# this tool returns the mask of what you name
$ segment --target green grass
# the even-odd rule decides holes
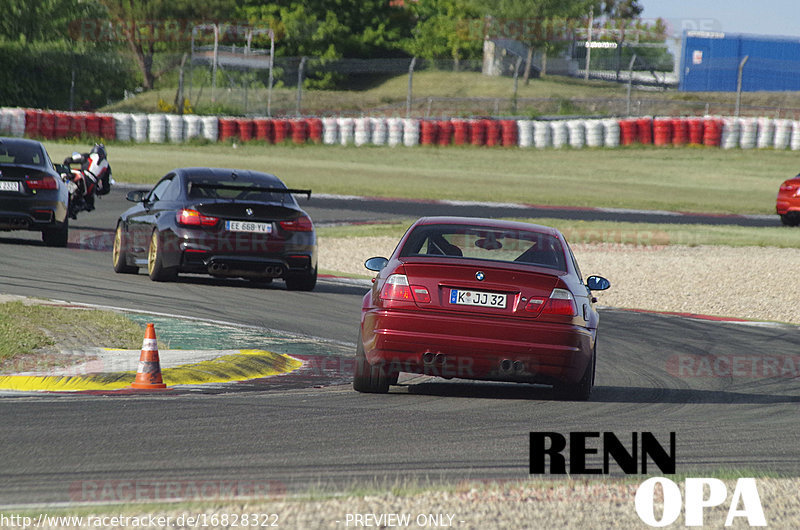
[[[636,147],[612,149],[546,149],[451,147],[367,147],[270,145],[246,144],[234,148],[230,143],[201,145],[110,144],[108,151],[115,178],[119,181],[151,185],[173,168],[184,166],[212,166],[245,168],[275,173],[292,187],[309,187],[318,193],[346,194],[427,199],[431,198],[557,205],[614,207],[721,213],[774,213],[775,197],[781,182],[797,173],[797,154],[790,151],[760,150],[723,150],[716,148],[680,148]],[[59,160],[75,149],[85,150],[87,145],[47,142],[47,147],[54,159]]]
[[[130,349],[136,349],[142,340],[142,330],[139,325],[120,314],[108,311],[92,310],[83,310],[45,305],[27,305],[19,301],[0,303],[0,362],[12,360],[16,357],[36,354],[39,349],[61,343],[62,339],[68,338],[69,342],[77,342],[83,345],[98,345]]]
[[[749,227],[724,225],[716,226],[686,224],[609,222],[605,221],[579,221],[550,218],[516,219],[517,220],[554,227],[560,230],[571,244],[595,243],[638,245],[647,247],[673,245],[696,246],[704,245],[740,247],[745,246],[795,248],[800,248],[800,238],[796,229],[785,227]],[[414,220],[391,222],[393,223],[322,227],[317,229],[320,238],[333,238],[379,236],[386,236],[399,239]]]

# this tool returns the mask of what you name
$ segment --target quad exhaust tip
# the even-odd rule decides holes
[[[503,359],[500,363],[500,371],[504,373],[521,373],[525,371],[525,364],[521,361],[518,360],[512,361],[509,359]]]

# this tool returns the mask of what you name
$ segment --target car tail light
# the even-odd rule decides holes
[[[429,303],[431,299],[429,292],[424,286],[412,285],[409,284],[407,276],[402,274],[393,274],[387,278],[380,295],[382,300],[408,301],[408,302]]]
[[[577,308],[573,296],[569,290],[557,288],[552,291],[550,298],[540,297],[532,297],[528,302],[525,308],[526,311],[536,314],[575,316],[577,313]]]
[[[218,222],[218,218],[216,217],[202,215],[198,211],[191,209],[182,209],[178,211],[176,218],[178,224],[184,226],[207,226],[205,227],[215,226]]]
[[[297,218],[292,220],[282,221],[279,222],[280,226],[285,230],[289,231],[302,232],[309,232],[313,230],[313,224],[311,220],[308,216],[301,216]]]
[[[57,189],[58,185],[54,177],[50,176],[45,176],[41,177],[27,177],[26,182],[29,189],[42,190],[48,190]]]
[[[780,186],[780,191],[789,192],[793,191],[796,187],[792,184],[784,183],[784,184]]]

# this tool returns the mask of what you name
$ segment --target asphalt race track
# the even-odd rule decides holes
[[[800,349],[800,330],[794,327],[725,323],[608,309],[602,311],[597,384],[591,403],[557,402],[546,387],[406,378],[387,395],[360,395],[341,380],[312,385],[288,376],[202,390],[114,395],[6,393],[0,396],[0,506],[121,499],[97,497],[103,485],[233,481],[271,493],[402,483],[406,478],[426,482],[528,478],[529,431],[613,431],[625,441],[632,432],[652,431],[665,445],[674,430],[679,474],[725,468],[800,475],[800,447],[796,441],[800,404],[799,366],[786,368]],[[234,322],[318,337],[340,347],[354,342],[363,287],[323,278],[313,293],[287,292],[280,281],[263,288],[243,282],[189,276],[170,284],[153,283],[145,276],[115,275],[110,264],[110,248],[116,216],[127,207],[122,190],[98,201],[98,211],[81,215],[70,227],[79,240],[66,249],[45,248],[35,233],[0,233],[0,292]],[[414,217],[440,211],[435,204],[313,199],[300,202],[318,223]],[[676,371],[676,355],[710,360],[715,373]],[[763,377],[754,373],[758,358],[780,358],[784,377]],[[727,373],[712,361],[747,355],[748,362]],[[476,215],[474,209],[461,208],[461,214]]]

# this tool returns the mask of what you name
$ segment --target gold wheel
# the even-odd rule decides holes
[[[158,234],[155,230],[152,235],[150,244],[148,252],[148,273],[152,276],[156,265],[156,261],[158,254]]]
[[[115,235],[112,252],[112,257],[114,266],[118,268],[120,261],[120,251],[122,244],[122,229],[121,225],[118,225]]]

